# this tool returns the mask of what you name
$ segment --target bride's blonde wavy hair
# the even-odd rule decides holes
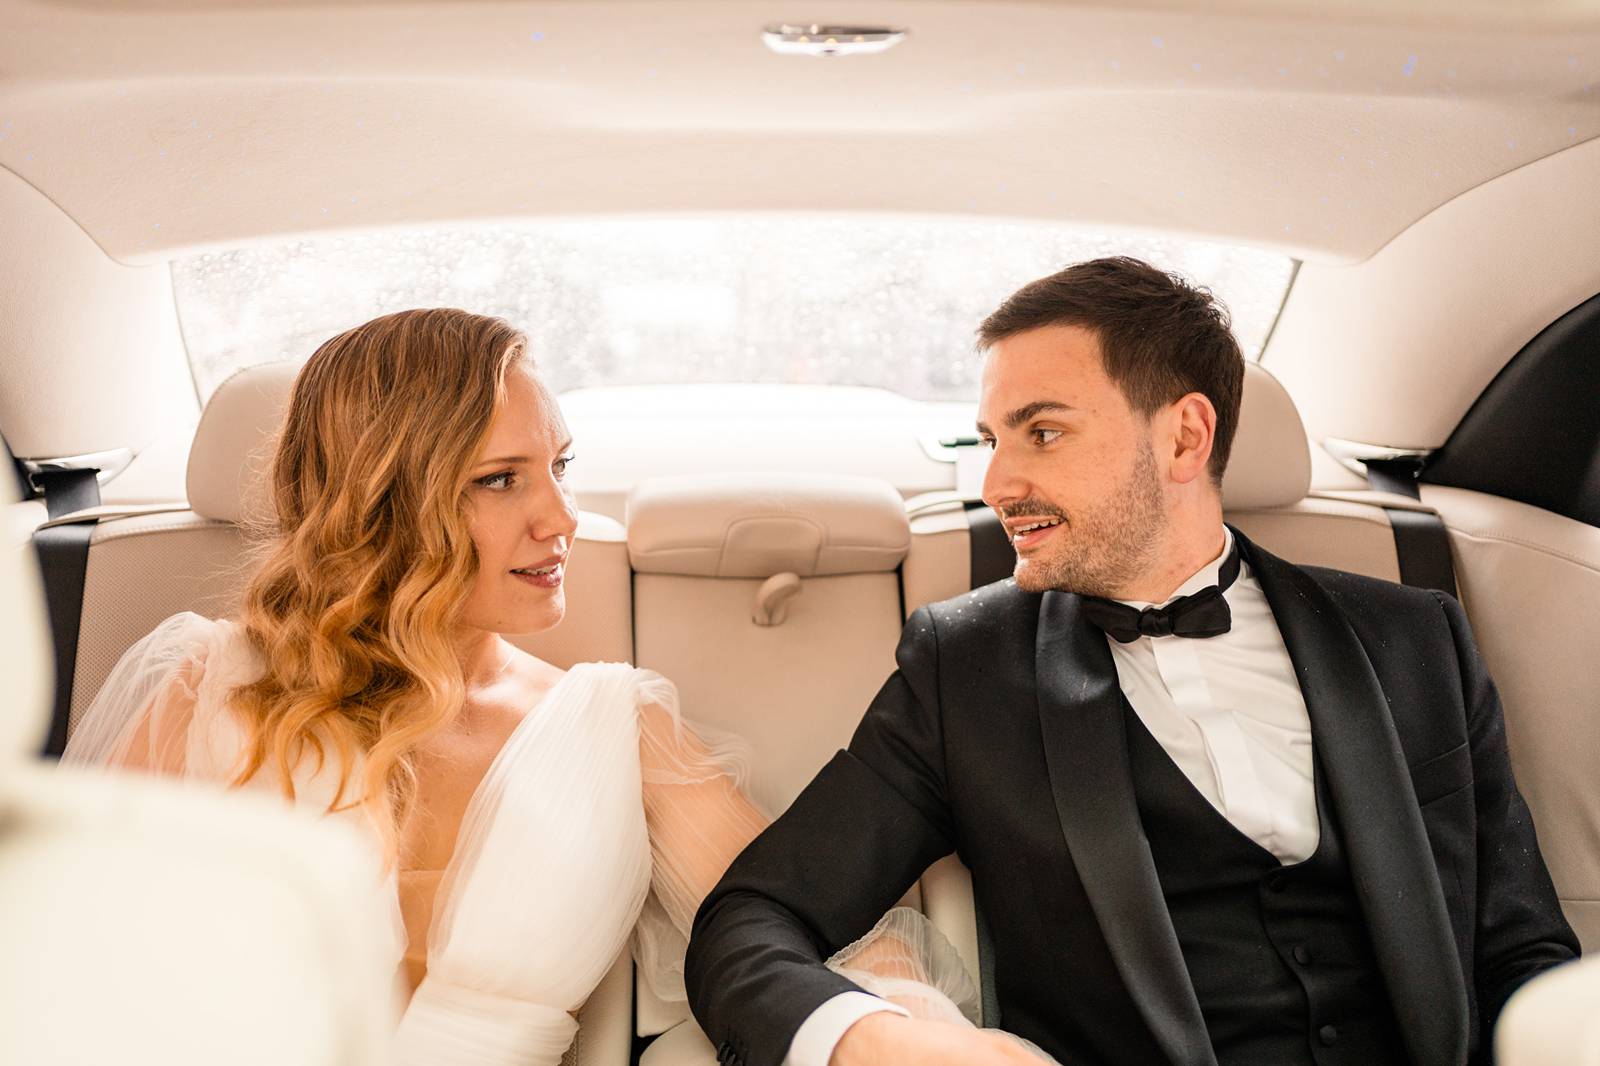
[[[259,564],[244,591],[240,621],[264,664],[263,676],[232,694],[249,730],[239,785],[272,766],[286,795],[294,796],[293,770],[310,755],[319,769],[334,758],[342,776],[331,810],[363,807],[378,826],[392,861],[399,831],[415,800],[414,752],[453,719],[464,701],[465,683],[454,641],[457,622],[476,575],[478,558],[467,524],[463,489],[504,393],[507,370],[526,354],[526,337],[504,321],[451,308],[390,313],[322,343],[297,376],[270,473],[274,513]]]

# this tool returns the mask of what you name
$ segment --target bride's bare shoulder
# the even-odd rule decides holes
[[[507,644],[512,653],[502,677],[493,688],[510,704],[521,708],[521,714],[525,715],[540,703],[544,696],[564,678],[567,671],[514,646]]]

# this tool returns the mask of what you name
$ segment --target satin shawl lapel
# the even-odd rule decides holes
[[[1123,980],[1154,1037],[1175,1066],[1216,1066],[1206,1028],[1165,903],[1137,810],[1127,750],[1122,693],[1105,635],[1080,616],[1078,596],[1052,591],[1043,596],[1037,642],[1037,689],[1047,767],[1063,835],[1100,929]]]
[[[1303,570],[1260,549],[1234,530],[1243,554],[1264,591],[1291,658],[1308,709],[1315,747],[1342,830],[1353,885],[1411,1057],[1417,1062],[1449,1064],[1465,1063],[1468,1034],[1468,1008],[1463,974],[1432,854],[1386,699],[1363,646],[1331,597]]]

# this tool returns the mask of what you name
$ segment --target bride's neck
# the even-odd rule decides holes
[[[499,635],[490,631],[475,629],[464,629],[458,635],[456,641],[456,651],[462,665],[464,680],[469,690],[490,684],[500,676],[507,664],[510,649]]]

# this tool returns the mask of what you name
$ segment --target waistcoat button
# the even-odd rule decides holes
[[[1312,956],[1310,951],[1305,945],[1298,945],[1292,951],[1292,955],[1295,961],[1303,966],[1311,964]]]
[[[1338,1031],[1336,1027],[1332,1025],[1324,1025],[1319,1030],[1318,1035],[1320,1042],[1326,1046],[1331,1046],[1337,1042],[1338,1036]]]

